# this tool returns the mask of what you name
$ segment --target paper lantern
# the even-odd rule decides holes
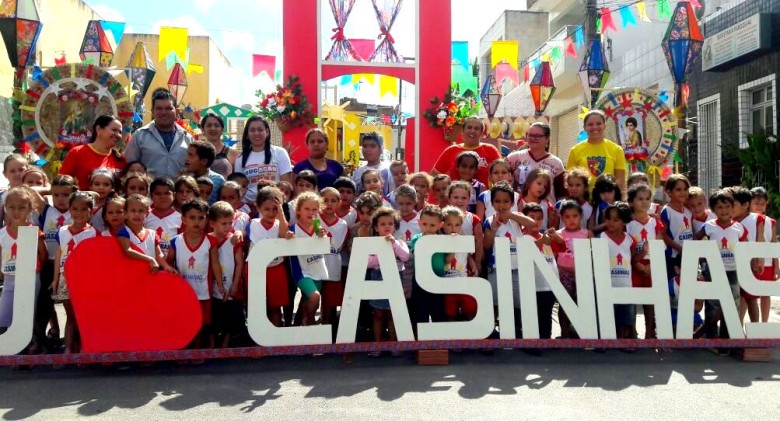
[[[537,68],[534,76],[530,84],[531,93],[535,108],[536,114],[539,117],[545,110],[556,89],[554,82],[550,64],[548,61],[542,61]]]
[[[480,96],[482,101],[483,106],[490,119],[494,116],[502,97],[501,93],[496,84],[495,76],[493,74],[489,74],[481,90]]]
[[[42,27],[34,0],[3,0],[0,4],[0,29],[12,67],[23,68],[34,62],[35,46],[41,31]]]
[[[97,65],[101,67],[109,67],[113,59],[115,50],[123,34],[124,30],[125,24],[120,22],[111,22],[100,20],[89,20],[80,51],[80,56],[82,60],[91,60]]]
[[[143,100],[149,88],[156,73],[156,70],[150,55],[147,50],[143,42],[138,42],[135,47],[134,51],[129,60],[126,67],[125,72],[130,81],[132,90],[136,91],[134,99],[134,104],[137,110],[143,104]]]
[[[601,93],[601,90],[605,87],[610,74],[609,68],[601,39],[597,38],[590,41],[588,48],[580,68],[579,73],[584,91],[590,107],[594,107]]]
[[[696,20],[695,13],[690,2],[682,1],[677,4],[662,42],[662,48],[676,86],[675,107],[684,104],[684,93],[687,89],[687,83],[688,77],[700,55],[703,44],[703,36],[700,28]]]
[[[187,89],[188,85],[186,74],[181,64],[177,62],[172,69],[168,82],[169,91],[174,95],[177,104],[181,104]]]

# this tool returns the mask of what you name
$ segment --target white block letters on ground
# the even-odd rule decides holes
[[[756,296],[780,296],[780,282],[762,281],[756,278],[751,268],[751,260],[758,257],[765,258],[770,257],[774,259],[780,258],[780,243],[763,243],[759,246],[746,242],[736,243],[735,257],[736,261],[738,278],[741,286],[747,293]],[[776,339],[780,338],[780,328],[779,324],[750,322],[745,324],[745,331],[748,339]]]
[[[12,323],[5,333],[0,336],[0,355],[16,355],[25,349],[32,339],[35,301],[35,289],[36,252],[38,241],[38,229],[34,227],[20,227],[18,232],[16,266],[15,273],[16,278],[14,294]]]
[[[442,278],[435,275],[431,263],[432,256],[437,253],[473,252],[475,244],[472,236],[448,236],[444,242],[441,236],[424,236],[417,241],[415,248],[415,271],[419,286],[430,293],[439,294],[461,294],[473,296],[477,302],[477,314],[471,321],[430,323],[418,323],[418,340],[483,339],[490,335],[494,328],[494,314],[491,287],[487,280],[475,277],[449,278]]]

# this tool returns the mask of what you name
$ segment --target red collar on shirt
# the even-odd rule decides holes
[[[177,211],[172,207],[168,211],[164,213],[159,213],[161,212],[155,209],[152,209],[151,212],[153,214],[159,218],[164,218],[169,216],[175,212]]]
[[[735,222],[739,222],[732,219],[728,224],[721,224],[719,220],[715,219],[715,224],[719,226],[720,228],[725,229],[731,227]]]

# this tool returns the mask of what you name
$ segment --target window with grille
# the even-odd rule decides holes
[[[767,85],[750,91],[749,126],[752,133],[758,133],[763,132],[767,134],[775,134],[773,107],[774,108],[773,85]]]
[[[718,95],[700,100],[697,105],[698,125],[698,174],[699,186],[709,195],[719,188],[722,182],[721,174],[722,170],[721,139],[720,104],[720,99]]]

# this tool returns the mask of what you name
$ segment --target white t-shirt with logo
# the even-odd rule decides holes
[[[265,165],[266,151],[260,152],[251,151],[245,165],[243,163],[243,156],[239,156],[236,160],[234,171],[243,173],[249,180],[249,185],[244,200],[248,203],[252,203],[256,200],[257,188],[257,182],[263,180],[268,180],[276,183],[280,181],[281,176],[292,172],[292,167],[289,155],[285,149],[271,144],[270,150],[271,158],[269,163]]]

